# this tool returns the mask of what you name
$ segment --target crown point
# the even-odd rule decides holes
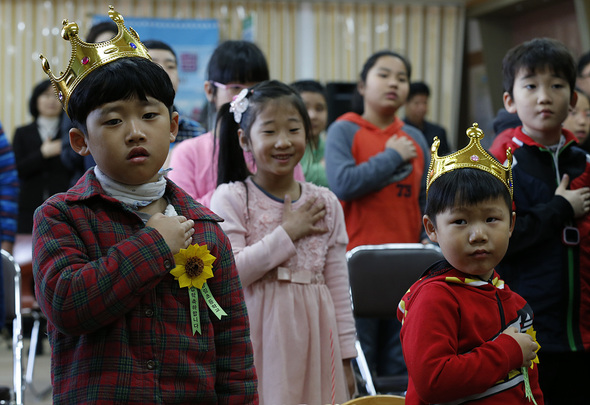
[[[78,35],[79,31],[79,27],[78,27],[77,23],[73,22],[74,23],[68,23],[67,20],[64,20],[64,25],[61,32],[61,35],[64,40],[70,40],[72,36]]]
[[[41,54],[39,55],[42,62],[42,67],[45,73],[49,74],[50,70],[51,71],[49,61]]]
[[[473,123],[472,127],[469,128],[466,132],[469,138],[477,139],[481,139],[485,136],[483,132],[479,127],[477,123]]]
[[[483,148],[480,141],[484,136],[483,132],[479,127],[475,122],[466,132],[470,139],[469,144],[460,150],[445,156],[439,157],[437,153],[438,145],[434,147],[435,142],[433,142],[432,154],[426,187],[427,194],[432,183],[438,178],[446,173],[459,169],[468,168],[483,170],[491,174],[500,180],[507,187],[512,199],[513,196],[513,187],[511,165],[512,167],[512,155],[510,147],[506,152],[508,162],[506,166],[500,163]]]
[[[124,19],[122,15],[119,12],[115,11],[113,6],[111,5],[109,5],[109,9],[108,14],[112,21],[116,22],[114,23],[119,23],[123,24],[124,23]]]
[[[49,62],[44,56],[40,55],[42,67],[51,80],[63,108],[67,111],[69,98],[78,84],[91,72],[100,67],[117,59],[129,57],[139,57],[151,60],[147,50],[140,41],[139,36],[131,27],[127,29],[124,25],[124,19],[113,7],[109,5],[109,16],[117,24],[118,34],[110,40],[103,43],[99,46],[87,43],[79,38],[79,28],[76,22],[70,22],[66,19],[62,20],[63,26],[61,32],[62,38],[70,42],[72,49],[72,57],[65,72],[60,72],[59,76],[55,77],[51,71]]]

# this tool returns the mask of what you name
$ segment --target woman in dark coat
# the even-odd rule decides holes
[[[29,104],[30,113],[34,118],[33,122],[25,126],[17,128],[13,140],[13,147],[18,174],[20,182],[19,211],[17,233],[22,234],[32,234],[33,215],[36,208],[42,204],[44,200],[54,194],[68,189],[72,174],[62,163],[60,157],[62,146],[61,136],[69,126],[64,120],[69,120],[63,111],[49,80],[40,83],[33,89]]]

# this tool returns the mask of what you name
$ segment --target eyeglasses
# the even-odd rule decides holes
[[[243,89],[247,89],[249,87],[248,86],[240,84],[235,83],[233,84],[225,84],[214,81],[210,81],[215,87],[226,90],[235,91],[235,92],[240,91]]]

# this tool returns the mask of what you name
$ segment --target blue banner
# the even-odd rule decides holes
[[[206,70],[208,62],[219,41],[219,28],[217,20],[212,19],[202,20],[143,18],[129,17],[125,16],[125,25],[132,28],[139,34],[140,40],[158,40],[166,43],[175,51],[178,61],[179,88],[175,100],[175,105],[178,109],[180,114],[198,120],[200,112],[206,102],[205,92],[203,86],[206,76]],[[109,17],[95,16],[92,22],[94,24],[105,20],[110,21]]]

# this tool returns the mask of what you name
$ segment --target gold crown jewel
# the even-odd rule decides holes
[[[476,122],[466,132],[469,138],[469,142],[466,147],[449,155],[438,157],[438,148],[441,142],[436,136],[431,149],[432,153],[427,180],[427,192],[431,185],[436,179],[444,174],[458,169],[467,168],[478,169],[490,173],[500,180],[509,190],[511,198],[513,197],[512,162],[512,157],[511,148],[506,149],[507,166],[502,165],[483,148],[480,142],[484,135],[483,131],[479,128]]]
[[[59,78],[53,75],[48,61],[41,53],[42,68],[49,77],[54,87],[57,96],[66,112],[70,97],[77,85],[91,72],[98,68],[115,60],[126,57],[141,57],[151,60],[147,50],[141,42],[136,31],[132,28],[126,29],[123,16],[115,10],[113,6],[109,6],[108,14],[112,21],[116,23],[118,30],[117,34],[110,40],[98,43],[86,43],[79,38],[79,28],[75,21],[71,23],[64,19],[61,34],[63,39],[70,42],[72,49],[70,61],[65,72],[60,72]]]

